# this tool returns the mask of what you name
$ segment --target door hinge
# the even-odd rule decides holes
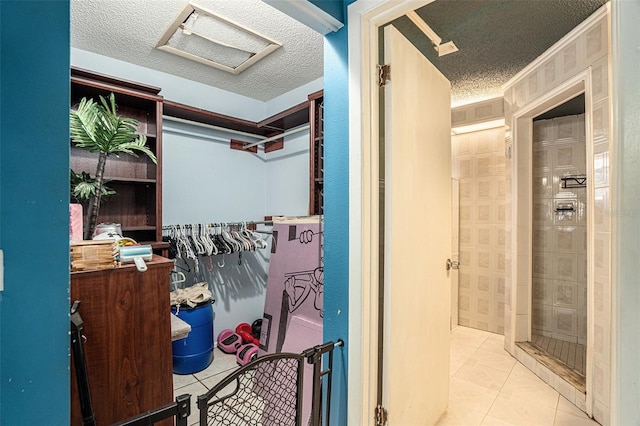
[[[387,81],[390,81],[390,65],[386,64],[387,65],[376,65],[378,77],[378,85],[381,87],[385,85]]]
[[[387,411],[383,406],[379,405],[377,405],[375,409],[375,425],[378,426],[386,426],[387,424],[388,419],[388,415]]]

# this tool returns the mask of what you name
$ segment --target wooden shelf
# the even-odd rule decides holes
[[[257,126],[261,128],[268,128],[272,130],[284,131],[300,126],[309,122],[309,101],[304,102],[299,104],[272,116],[257,123]]]
[[[265,119],[259,122],[255,122],[241,119],[182,104],[175,101],[165,100],[163,104],[163,114],[168,116],[224,128],[227,129],[241,131],[261,136],[270,136],[277,132],[281,132],[309,123],[309,101],[303,102],[279,113]]]
[[[107,177],[105,176],[104,180],[108,180],[112,182],[132,183],[149,184],[153,184],[157,182],[157,179],[139,178],[117,177]]]
[[[273,130],[258,128],[257,123],[217,113],[194,107],[169,100],[165,100],[163,104],[163,114],[168,116],[196,122],[254,134],[264,136],[269,133]]]
[[[98,96],[106,97],[114,92],[118,115],[135,119],[139,122],[138,133],[147,136],[147,144],[158,160],[156,165],[146,155],[141,154],[137,157],[124,154],[107,158],[104,172],[108,187],[114,190],[116,194],[103,199],[99,211],[98,222],[112,222],[121,224],[124,236],[132,238],[137,241],[161,241],[162,207],[162,108],[163,98],[159,94],[160,88],[120,79],[78,68],[71,67],[71,106],[76,105],[83,97],[92,98],[99,103]],[[70,145],[70,166],[77,173],[84,171],[95,177],[98,154]]]
[[[140,226],[122,226],[123,233],[127,231],[152,231],[156,229],[156,227],[154,226],[146,226],[142,225]]]

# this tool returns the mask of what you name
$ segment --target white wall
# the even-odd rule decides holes
[[[306,215],[308,206],[309,152],[309,131],[303,131],[285,138],[285,149],[265,154],[261,148],[257,154],[230,149],[228,142],[215,141],[211,136],[224,137],[252,141],[251,138],[236,136],[201,127],[164,120],[163,125],[163,225],[261,220],[267,215]],[[166,99],[224,114],[253,121],[259,121],[307,100],[307,94],[323,89],[321,78],[266,103],[170,75],[77,49],[72,49],[71,65],[116,77],[163,88],[160,93]],[[193,262],[177,264],[193,270],[187,276],[187,283],[208,282],[214,294],[215,334],[225,328],[235,328],[239,322],[249,322],[262,317],[268,268],[269,249],[242,253],[242,263],[238,264],[238,255],[203,257],[199,258],[199,269],[196,273]]]

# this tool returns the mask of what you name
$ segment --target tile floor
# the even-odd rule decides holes
[[[214,359],[210,365],[204,370],[194,374],[184,375],[173,374],[174,397],[185,393],[191,395],[191,413],[189,417],[189,425],[193,425],[198,424],[199,414],[197,406],[197,397],[205,393],[231,372],[239,367],[236,361],[235,355],[226,354],[215,347],[214,352]]]
[[[437,424],[438,426],[449,425],[469,426],[482,425],[588,426],[599,425],[525,367],[519,363],[504,350],[504,336],[469,328],[459,326],[452,332],[451,341],[450,384],[449,408]]]
[[[507,353],[503,348],[504,336],[459,326],[451,334],[450,392],[449,408],[437,424],[439,426],[449,425],[466,426],[491,425],[579,426],[597,426],[598,423],[590,419],[582,412]],[[198,424],[197,396],[203,394],[238,366],[234,355],[228,355],[214,348],[214,361],[206,370],[190,375],[173,375],[174,395],[188,393],[192,395],[189,425]]]

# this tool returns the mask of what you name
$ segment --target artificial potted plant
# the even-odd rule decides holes
[[[157,160],[154,154],[146,144],[146,136],[137,134],[138,120],[118,116],[116,109],[115,97],[112,92],[107,100],[101,95],[99,104],[92,99],[82,98],[76,110],[70,110],[70,136],[72,141],[76,146],[99,154],[92,191],[88,202],[84,228],[84,240],[91,239],[97,223],[102,196],[110,192],[104,190],[104,171],[107,158],[113,155],[118,156],[122,153],[138,157],[138,152],[145,154],[157,165]]]

